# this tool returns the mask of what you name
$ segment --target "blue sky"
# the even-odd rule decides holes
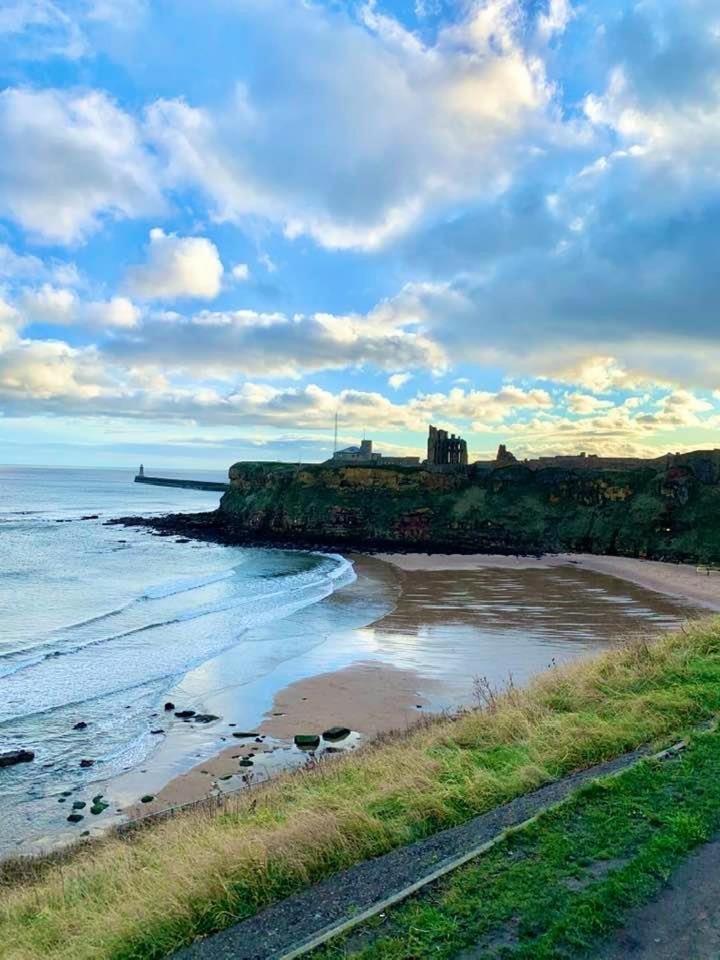
[[[720,11],[715,0],[494,0],[333,3],[261,0],[4,0],[0,15],[0,460],[9,463],[126,464],[221,468],[239,458],[320,460],[330,452],[335,413],[343,442],[370,435],[387,452],[419,453],[429,420],[464,434],[474,457],[490,456],[502,441],[519,455],[583,451],[649,455],[719,444]]]

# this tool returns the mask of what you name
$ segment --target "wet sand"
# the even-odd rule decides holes
[[[124,811],[131,818],[146,816],[172,806],[180,805],[241,788],[245,784],[263,782],[282,770],[314,763],[316,759],[328,753],[345,752],[356,748],[365,737],[391,730],[406,729],[415,723],[429,701],[418,689],[431,690],[435,682],[413,671],[375,662],[359,662],[342,670],[297,681],[276,694],[272,708],[253,730],[237,730],[233,732],[234,743],[211,759],[198,764],[163,787],[151,802],[133,805]],[[319,749],[304,752],[292,744],[297,733],[320,735],[332,727],[347,727],[352,733],[339,739],[322,740]],[[241,765],[241,761],[252,760],[252,766]]]
[[[315,763],[328,752],[351,750],[379,732],[407,728],[420,716],[473,703],[474,678],[482,677],[498,688],[511,679],[519,683],[554,664],[601,651],[630,636],[664,631],[702,613],[698,597],[708,600],[701,591],[682,601],[620,576],[612,558],[589,558],[610,561],[608,570],[596,570],[574,558],[525,558],[456,556],[396,555],[352,558],[360,575],[356,596],[379,577],[397,601],[367,626],[330,634],[316,665],[341,657],[349,665],[316,673],[275,688],[273,703],[256,726],[224,730],[229,745],[160,788],[153,802],[126,806],[124,813],[133,818],[261,782],[284,770]],[[339,743],[324,742],[314,752],[301,751],[292,742],[297,733],[319,734],[336,724],[351,729],[352,735]],[[637,564],[647,585],[655,582],[640,560],[627,563],[628,574],[638,578]],[[344,604],[342,590],[328,602]]]
[[[678,598],[694,605],[720,611],[720,572],[709,573],[695,566],[629,558],[581,554],[560,554],[535,557],[492,555],[463,555],[395,554],[377,554],[377,557],[406,572],[470,571],[485,569],[522,570],[543,569],[571,565],[624,580],[661,594]]]

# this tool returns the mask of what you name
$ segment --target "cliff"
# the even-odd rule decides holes
[[[650,464],[646,469],[590,471],[557,468],[531,469],[519,463],[493,467],[479,465],[449,470],[379,466],[294,465],[275,463],[239,463],[230,468],[230,487],[220,502],[220,520],[238,538],[423,549],[518,553],[576,551],[694,562],[720,562],[720,451],[701,451],[675,457],[672,466]]]

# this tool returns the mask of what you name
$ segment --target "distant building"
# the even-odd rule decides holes
[[[448,435],[447,431],[430,425],[427,444],[427,463],[435,465],[468,465],[467,443],[464,439],[454,434]]]
[[[653,467],[658,468],[662,467],[669,468],[674,459],[672,454],[666,454],[656,458],[614,457],[607,457],[584,452],[574,455],[541,456],[520,461],[508,450],[505,444],[500,444],[495,461],[479,461],[477,465],[488,468],[501,467],[519,464],[534,471],[543,469],[554,468],[591,471],[596,470],[632,470]]]
[[[373,452],[373,441],[363,439],[359,446],[354,445],[336,451],[326,463],[336,465],[351,463],[367,465],[380,464],[408,466],[418,466],[420,462],[420,457],[401,457],[385,456],[379,453]]]
[[[372,440],[367,440],[363,439],[358,447],[354,445],[337,451],[333,455],[332,460],[346,462],[373,462],[381,459],[382,455],[378,453],[373,453],[372,447],[373,445]]]

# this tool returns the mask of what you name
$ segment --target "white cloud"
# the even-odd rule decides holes
[[[577,393],[573,393],[566,396],[567,405],[571,412],[580,415],[585,415],[594,413],[600,410],[610,408],[614,406],[613,401],[603,400],[592,395]]]
[[[141,312],[128,298],[117,296],[108,301],[83,301],[74,290],[55,287],[46,282],[40,288],[24,290],[18,301],[25,325],[33,322],[65,326],[78,325],[104,330],[115,329],[127,329],[136,327],[141,317]]]
[[[44,264],[38,257],[31,255],[21,255],[14,252],[8,245],[0,243],[0,277],[14,279],[38,276],[44,272]]]
[[[237,263],[232,269],[231,274],[237,281],[242,282],[247,281],[250,276],[249,266],[245,263]]]
[[[21,318],[19,312],[0,295],[0,351],[17,339],[17,331],[21,324]]]
[[[102,329],[127,329],[134,328],[138,325],[141,315],[141,310],[126,297],[117,296],[106,302],[91,302],[85,305],[83,314],[84,320],[87,324]]]
[[[548,0],[547,11],[538,18],[538,32],[541,38],[546,40],[552,38],[555,34],[562,33],[566,28],[575,15],[570,0]]]
[[[410,407],[418,412],[421,419],[430,420],[444,419],[455,422],[470,422],[473,430],[483,430],[490,424],[500,423],[519,410],[547,409],[553,406],[552,399],[547,391],[538,388],[524,389],[511,384],[507,384],[495,392],[453,388],[446,394],[421,394],[409,402]]]
[[[412,374],[405,372],[400,372],[391,375],[388,379],[389,386],[394,390],[398,390],[412,379]]]
[[[163,209],[155,163],[143,144],[135,121],[102,92],[86,92],[8,88],[0,93],[0,213],[8,216],[37,238],[48,242],[67,243],[80,241],[98,227],[102,218],[135,217]]]
[[[15,59],[39,60],[54,56],[76,59],[88,53],[87,43],[76,20],[62,9],[62,4],[46,0],[4,0],[0,13],[0,38],[8,41],[8,55]]]
[[[88,21],[109,24],[118,29],[129,29],[136,26],[141,17],[147,12],[148,0],[89,0],[85,14]]]
[[[110,385],[103,383],[105,376],[100,363],[92,350],[78,350],[61,341],[33,341],[23,340],[11,345],[0,353],[0,393],[9,398],[21,398],[30,399],[36,404],[56,398],[88,401],[99,397]]]
[[[265,269],[269,273],[273,273],[277,272],[277,266],[275,263],[267,253],[264,253],[258,256],[258,261]]]
[[[217,219],[238,221],[259,216],[281,225],[289,238],[307,234],[328,248],[375,249],[407,230],[430,206],[476,196],[491,196],[506,188],[510,172],[525,153],[521,137],[549,128],[550,89],[540,59],[522,49],[516,3],[506,0],[472,4],[462,22],[441,28],[434,45],[426,46],[394,20],[365,5],[358,23],[345,11],[278,0],[234,6],[235,27],[253,37],[259,68],[245,79],[239,71],[233,93],[224,107],[210,109],[178,99],[159,100],[148,109],[147,133],[166,158],[169,175],[178,184],[200,185],[211,199]]]
[[[220,292],[223,273],[223,266],[217,249],[211,241],[202,237],[181,237],[174,234],[166,234],[160,227],[150,230],[150,243],[147,264],[129,268],[126,281],[129,290],[138,296],[147,299],[171,300],[181,298],[213,299]]]
[[[415,331],[403,329],[401,325],[388,325],[376,316],[316,314],[291,316],[281,313],[260,313],[250,310],[202,311],[188,318],[175,314],[150,315],[132,337],[119,337],[106,347],[115,359],[136,367],[156,366],[165,369],[191,371],[224,378],[233,377],[240,371],[267,376],[299,376],[316,370],[371,366],[387,370],[412,367],[443,368],[446,362],[444,352],[435,342]]]

